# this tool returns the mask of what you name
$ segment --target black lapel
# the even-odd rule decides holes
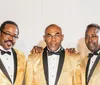
[[[48,77],[49,79],[48,74],[48,67],[47,54],[47,47],[44,48],[43,57],[43,64],[45,77],[47,85],[49,85],[49,80]]]
[[[88,85],[88,72],[90,61],[91,57],[89,57],[88,60],[87,64],[85,65],[87,65],[86,68],[86,76],[85,74],[86,85]]]
[[[12,47],[12,51],[14,60],[14,76],[13,80],[14,78],[13,85],[14,83],[16,78],[17,72],[17,55],[14,49]]]
[[[5,75],[12,84],[10,77],[8,73],[1,60],[0,58],[0,68]]]
[[[99,60],[100,54],[99,54],[96,59],[91,70],[90,71],[90,72],[87,83],[88,83],[94,71]]]
[[[62,69],[64,61],[65,55],[65,50],[63,50],[65,49],[61,50],[60,58],[59,61],[57,74],[55,82],[55,85],[57,85],[59,79]]]

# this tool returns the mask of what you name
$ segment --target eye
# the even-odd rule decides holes
[[[6,32],[2,31],[2,33],[6,34],[4,35],[10,36],[16,39],[18,38],[18,35],[12,35],[8,32]]]
[[[53,37],[49,34],[46,35],[47,38],[50,38]]]
[[[96,38],[98,36],[96,35],[92,35],[92,38]]]
[[[60,37],[61,35],[60,34],[56,34],[56,37]]]
[[[13,36],[13,37],[17,39],[19,37],[17,35]]]
[[[2,31],[5,35],[10,35],[10,33]]]
[[[87,35],[84,37],[87,39],[90,37]]]

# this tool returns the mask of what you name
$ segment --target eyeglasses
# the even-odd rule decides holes
[[[1,32],[8,36],[10,36],[14,38],[14,39],[18,39],[19,37],[16,35],[12,35],[9,33],[5,32],[1,30]]]

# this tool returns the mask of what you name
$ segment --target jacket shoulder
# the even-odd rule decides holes
[[[15,52],[20,55],[26,55],[21,51],[19,50],[14,48]]]
[[[32,53],[28,55],[28,61],[32,61],[33,63],[33,61],[37,61],[37,60],[42,58],[42,52],[40,53]]]
[[[19,59],[23,59],[21,60],[26,61],[26,57],[24,53],[23,52],[19,50],[14,48],[15,53],[16,52],[18,60]]]
[[[69,56],[68,57],[76,59],[81,57],[81,53],[79,52],[69,53],[71,52],[65,51],[65,56]]]

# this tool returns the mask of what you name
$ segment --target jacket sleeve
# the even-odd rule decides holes
[[[32,84],[33,78],[33,73],[32,68],[33,70],[33,65],[31,60],[30,57],[28,57],[26,69],[25,78],[25,85],[34,85]]]
[[[72,81],[73,79],[73,85],[82,85],[82,72],[81,69],[82,71],[81,66],[80,62],[82,62],[78,60],[76,64],[76,66],[74,70],[74,73]]]

